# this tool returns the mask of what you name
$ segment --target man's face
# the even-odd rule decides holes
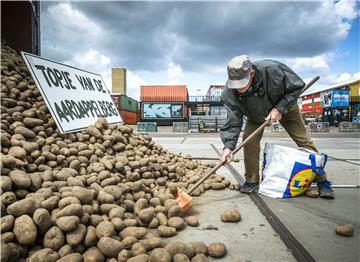
[[[252,83],[254,75],[255,75],[255,70],[251,70],[249,74],[250,78],[250,79],[247,85],[241,88],[236,89],[234,90],[238,90],[236,91],[240,93],[244,93],[248,90]]]

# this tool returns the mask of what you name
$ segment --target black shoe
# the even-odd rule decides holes
[[[255,183],[245,182],[241,187],[240,191],[243,193],[244,193],[248,194],[253,192],[257,190],[258,188],[258,183]]]
[[[319,193],[319,196],[323,198],[329,199],[333,199],[335,198],[333,188],[332,190],[330,181],[326,180],[325,181],[319,182],[317,184],[318,189]]]

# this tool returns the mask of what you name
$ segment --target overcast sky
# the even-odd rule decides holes
[[[128,95],[138,100],[140,84],[187,84],[190,95],[204,95],[210,84],[226,83],[226,64],[232,57],[246,53],[252,60],[273,59],[289,64],[305,81],[319,74],[322,80],[316,85],[329,85],[360,77],[359,60],[359,3],[352,1],[331,1],[275,2],[271,1],[245,2],[135,2],[106,1],[43,2],[41,17],[42,56],[102,74],[109,90],[111,90],[111,68],[117,66],[128,68]]]

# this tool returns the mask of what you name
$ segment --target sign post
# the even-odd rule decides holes
[[[101,75],[83,70],[31,54],[23,52],[21,53],[31,74],[61,133],[67,133],[79,131],[85,129],[99,118],[103,117],[107,120],[109,124],[121,123],[122,121],[118,111],[102,78]]]

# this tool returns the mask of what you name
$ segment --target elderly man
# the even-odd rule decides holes
[[[296,103],[297,99],[305,85],[301,78],[297,75],[287,66],[279,62],[270,60],[266,60],[251,62],[246,55],[241,55],[233,58],[229,63],[227,67],[228,75],[228,80],[225,88],[222,94],[221,99],[227,110],[227,120],[220,132],[221,139],[224,145],[224,149],[220,161],[227,162],[226,157],[236,146],[242,126],[243,116],[247,116],[247,120],[243,136],[243,140],[247,137],[266,120],[273,122],[279,121],[289,135],[299,147],[304,147],[317,152],[316,147],[307,132]],[[262,131],[244,146],[245,177],[246,181],[241,188],[241,192],[246,193],[250,193],[257,189],[259,181],[259,165],[260,143],[263,133]],[[318,186],[320,197],[334,199],[334,193],[328,180],[325,173],[315,178]]]

